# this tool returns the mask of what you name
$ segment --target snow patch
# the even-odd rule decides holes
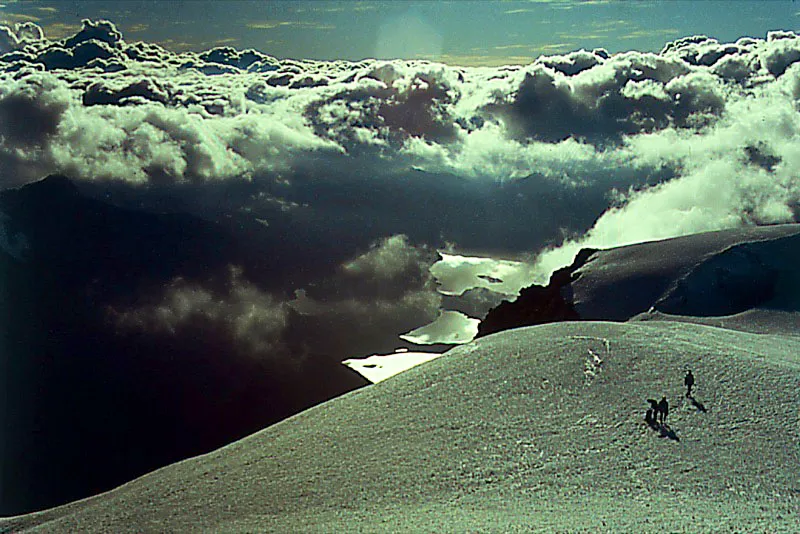
[[[421,364],[439,357],[442,353],[412,352],[408,352],[407,349],[398,349],[397,353],[385,355],[373,355],[366,358],[349,359],[341,362],[357,372],[373,383],[378,383],[404,371]]]
[[[597,378],[603,369],[604,359],[611,355],[609,339],[589,336],[570,336],[572,339],[589,341],[591,346],[587,348],[587,353],[584,363],[584,383],[587,387]]]

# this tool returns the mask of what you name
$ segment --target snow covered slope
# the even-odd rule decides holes
[[[712,324],[749,331],[796,333],[800,313],[800,223],[772,226],[750,227],[703,233],[603,250],[582,250],[572,265],[556,271],[546,287],[534,285],[523,290],[514,302],[504,302],[489,312],[479,326],[479,336],[521,326],[568,320],[615,320],[672,318],[684,321]],[[736,318],[741,313],[747,316],[743,321]]]
[[[653,308],[668,314],[704,317],[726,315],[760,307],[769,307],[778,293],[785,292],[800,279],[800,224],[765,226],[696,234],[668,240],[645,243],[596,252],[574,274],[571,290],[576,311],[583,320],[624,320]],[[795,288],[790,295],[793,302],[784,301],[783,309],[795,311],[800,309],[800,293]]]
[[[439,358],[380,383],[331,400],[212,453],[169,466],[102,495],[44,512],[0,521],[0,528],[16,532],[251,531],[274,532],[504,532],[523,531],[656,532],[713,531],[800,532],[800,430],[797,408],[800,403],[800,337],[756,334],[691,324],[657,321],[620,323],[586,322],[559,323],[505,331],[454,349]],[[669,429],[659,433],[644,424],[645,399],[664,394],[672,404]],[[697,378],[694,401],[683,397],[682,375],[690,367]]]

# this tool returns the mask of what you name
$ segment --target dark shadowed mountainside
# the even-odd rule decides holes
[[[229,229],[185,215],[155,214],[123,209],[83,197],[68,179],[55,176],[25,187],[0,193],[3,249],[0,253],[0,297],[4,303],[0,323],[0,372],[3,395],[0,410],[3,440],[0,476],[0,514],[9,515],[49,507],[102,492],[142,474],[181,459],[215,449],[310,406],[363,385],[367,382],[329,355],[309,355],[293,362],[244,346],[229,327],[201,315],[186,319],[170,329],[124,328],[115,322],[113,310],[136,308],[176,280],[188,286],[195,282],[225,294],[231,290],[231,264],[247,272],[259,272],[264,256],[250,252]]]

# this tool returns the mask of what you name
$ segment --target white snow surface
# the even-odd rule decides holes
[[[166,467],[102,495],[50,510],[0,521],[0,529],[15,532],[151,532],[156,531],[265,532],[800,532],[800,428],[797,407],[800,403],[800,337],[749,333],[699,325],[661,321],[644,323],[558,323],[505,331],[456,348],[439,358],[387,380],[331,400],[212,453]],[[666,395],[671,404],[668,429],[657,432],[643,422],[646,399]],[[682,377],[688,367],[697,378],[693,400],[685,398]]]
[[[604,250],[595,254],[575,273],[578,277],[571,285],[572,299],[581,318],[589,320],[626,320],[640,313],[658,310],[675,315],[704,317],[743,312],[750,308],[747,294],[759,289],[759,284],[778,280],[779,301],[769,303],[772,308],[800,312],[800,293],[797,289],[800,276],[800,247],[800,224],[786,224],[710,232]]]
[[[342,363],[359,373],[372,383],[377,383],[406,370],[441,356],[441,353],[425,352],[411,352],[405,351],[391,354],[381,355],[374,355],[364,358],[356,358],[345,360]]]

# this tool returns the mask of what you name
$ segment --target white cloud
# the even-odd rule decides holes
[[[378,383],[404,371],[421,364],[439,357],[440,353],[399,351],[395,353],[383,355],[373,355],[366,358],[355,358],[346,360],[342,363],[356,371],[372,383]]]
[[[162,290],[140,295],[141,304],[132,308],[110,307],[108,312],[114,323],[123,328],[175,335],[198,329],[219,328],[234,341],[239,353],[265,360],[286,359],[288,363],[310,357],[343,357],[367,354],[372,349],[386,350],[398,342],[398,335],[409,329],[435,319],[441,304],[441,296],[436,291],[428,271],[431,262],[427,250],[410,245],[405,236],[391,236],[376,243],[367,251],[345,262],[329,278],[316,280],[312,287],[296,290],[293,298],[282,297],[279,293],[265,289],[246,277],[242,268],[231,266],[225,280],[188,280],[180,277],[170,281]]]
[[[771,224],[797,221],[800,214],[800,182],[797,178],[800,162],[800,152],[795,141],[800,135],[800,124],[794,102],[785,98],[784,85],[794,83],[787,80],[786,84],[769,86],[729,102],[727,113],[717,124],[701,133],[669,130],[628,139],[626,148],[633,159],[643,166],[667,166],[681,169],[680,175],[667,183],[629,194],[622,205],[605,211],[586,235],[542,255],[537,269],[539,281],[555,269],[569,263],[577,250],[583,247],[603,248],[712,230],[755,224]],[[800,68],[792,67],[785,76],[800,76]]]
[[[240,269],[231,267],[227,290],[223,295],[213,291],[196,282],[188,282],[178,277],[170,283],[156,302],[127,310],[109,309],[109,313],[119,327],[174,334],[180,330],[192,326],[198,321],[222,325],[233,339],[243,347],[243,352],[261,357],[287,357],[287,352],[283,344],[282,336],[288,321],[288,309],[286,305],[243,278]]]
[[[401,335],[400,338],[416,344],[461,344],[470,342],[478,333],[479,319],[471,318],[457,311],[445,310],[433,322]]]
[[[528,285],[532,274],[531,266],[523,262],[482,257],[457,255],[439,252],[441,259],[430,268],[431,274],[435,277],[438,284],[438,291],[446,295],[458,296],[473,288],[484,288],[497,293],[512,296],[518,295],[520,289]]]
[[[431,289],[423,255],[452,241],[454,249],[516,258],[549,247],[535,270],[527,266],[498,274],[502,261],[480,268],[463,261],[453,291],[481,287],[511,295],[529,281],[569,262],[580,246],[610,246],[732,226],[798,220],[800,42],[793,32],[771,32],[766,38],[725,43],[700,35],[669,43],[660,53],[584,51],[540,58],[528,66],[466,68],[414,60],[335,62],[280,60],[257,51],[226,48],[176,54],[151,43],[128,43],[110,21],[86,21],[77,35],[51,42],[32,24],[0,28],[0,84],[0,186],[16,186],[59,171],[81,182],[126,182],[144,197],[152,190],[172,191],[182,209],[197,210],[196,197],[230,215],[248,213],[289,236],[300,227],[311,237],[324,226],[328,236],[366,254],[337,270],[339,296],[312,286],[291,303],[292,310],[308,318],[332,317],[330,336],[347,321],[373,314],[377,324],[403,323],[405,331],[435,318],[442,298]],[[437,33],[429,21],[419,21],[419,32]],[[416,49],[403,54],[431,56],[437,51]],[[242,186],[218,195],[220,184]],[[377,291],[381,284],[391,289],[389,297]],[[194,197],[181,198],[190,183]],[[411,272],[411,283],[400,283]]]
[[[385,282],[389,282],[407,274],[411,271],[419,268],[420,256],[419,252],[409,244],[407,236],[401,234],[389,237],[373,245],[371,250],[344,264],[343,268],[344,272],[350,275],[367,278],[376,278]]]

